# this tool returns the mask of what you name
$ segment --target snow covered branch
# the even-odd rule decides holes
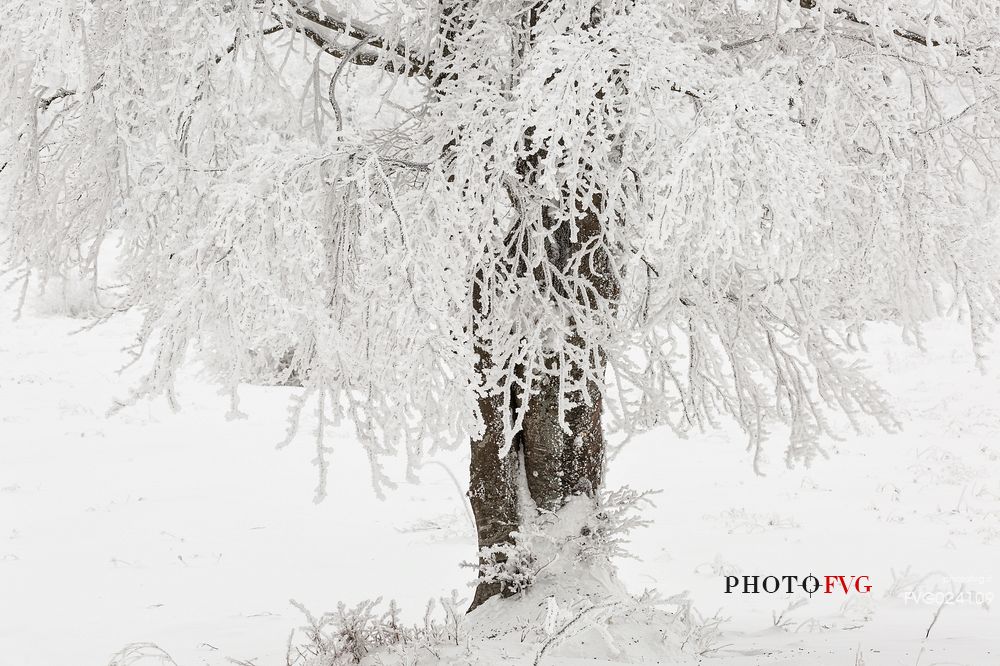
[[[353,55],[349,61],[355,64],[370,65],[378,64],[391,72],[398,72],[410,76],[427,74],[429,67],[428,63],[417,55],[416,51],[404,44],[397,38],[389,42],[380,29],[349,17],[325,3],[320,3],[319,9],[294,0],[285,0],[292,9],[295,17],[311,23],[313,27],[306,26],[299,21],[279,18],[289,27],[304,34],[325,51],[336,57],[345,57],[347,54],[334,47],[330,41],[318,32],[317,26],[337,34],[348,36],[376,50],[388,50],[394,54],[395,59],[386,59],[376,52],[366,50]]]
[[[831,6],[818,0],[798,0],[799,7],[810,10],[818,9],[822,11],[829,11],[834,16],[854,25],[871,28],[878,27],[872,21],[861,18],[859,12],[847,7],[836,5]],[[949,44],[955,45],[954,41],[937,39],[904,27],[895,26],[890,28],[891,34],[909,42],[926,47],[940,47]],[[957,56],[967,56],[974,52],[996,47],[990,44],[969,47],[958,47],[955,52]],[[891,16],[891,10],[883,15]],[[793,3],[796,0],[788,0]],[[947,24],[944,30],[948,30]]]
[[[324,52],[347,63],[364,66],[375,66],[390,72],[410,76],[426,75],[428,66],[424,61],[408,53],[405,47],[399,45],[393,49],[391,57],[386,51],[372,50],[384,47],[384,41],[375,33],[371,33],[358,28],[348,20],[342,22],[290,3],[295,7],[294,15],[290,17],[273,11],[272,16],[287,28],[304,35]],[[359,39],[353,47],[343,48],[335,45],[335,40],[322,33],[320,28]],[[364,48],[371,45],[372,49]]]

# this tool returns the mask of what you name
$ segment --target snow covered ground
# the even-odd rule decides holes
[[[370,489],[367,463],[346,428],[338,430],[327,501],[312,503],[316,477],[308,435],[279,452],[291,388],[246,388],[243,420],[226,421],[227,399],[193,372],[182,381],[180,414],[155,401],[105,417],[114,398],[124,396],[133,373],[116,374],[136,321],[128,316],[88,332],[69,335],[83,324],[33,300],[20,321],[9,321],[16,298],[7,292],[0,304],[0,666],[102,666],[127,643],[155,642],[183,666],[235,663],[268,666],[284,664],[289,630],[304,623],[290,597],[317,612],[377,596],[397,599],[408,620],[420,618],[427,598],[469,593],[470,570],[457,567],[473,553],[474,531],[450,470],[463,485],[466,463],[459,453],[423,468],[421,485],[403,483],[382,502]],[[706,664],[1000,665],[1000,614],[993,608],[1000,593],[1000,344],[985,376],[974,368],[965,327],[943,321],[928,328],[928,354],[903,345],[893,330],[873,330],[868,339],[876,375],[891,393],[907,429],[897,436],[873,431],[830,444],[831,457],[805,469],[785,470],[780,432],[771,443],[766,479],[754,475],[740,435],[730,429],[681,440],[662,430],[636,441],[611,463],[609,485],[664,489],[649,515],[656,525],[636,532],[632,550],[643,560],[621,562],[621,577],[635,592],[651,586],[668,596],[687,590],[701,616],[726,620],[694,658]],[[869,575],[870,594],[724,594],[725,575]],[[940,605],[945,592],[962,591],[959,602]]]

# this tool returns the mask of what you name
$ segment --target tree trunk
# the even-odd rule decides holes
[[[511,533],[520,527],[518,488],[522,480],[537,510],[556,511],[573,495],[595,496],[603,482],[606,444],[602,426],[603,398],[600,387],[592,378],[586,382],[585,395],[568,395],[558,378],[566,376],[578,387],[585,377],[603,378],[606,364],[604,350],[593,344],[587,345],[573,320],[565,346],[591,352],[584,361],[572,361],[555,351],[544,360],[545,374],[529,388],[523,427],[508,453],[501,458],[505,420],[513,421],[519,395],[511,402],[501,396],[480,396],[479,405],[484,423],[484,435],[471,442],[470,484],[469,495],[476,519],[479,549],[515,542]],[[549,230],[547,251],[558,274],[568,278],[567,284],[578,286],[553,285],[558,297],[592,309],[594,293],[605,303],[617,303],[621,286],[602,238],[604,231],[600,214],[605,202],[600,192],[588,200],[579,192],[565,192],[559,210],[543,207],[542,222]],[[540,182],[539,164],[547,147],[532,144],[533,127],[525,132],[524,143],[528,157],[519,161],[517,172],[525,185]],[[533,30],[547,4],[537,3],[525,14],[526,40],[518,49],[522,55],[533,46]],[[499,583],[479,581],[470,611],[495,595],[505,593]],[[473,288],[473,306],[477,317],[485,316],[489,305],[483,302],[481,274]],[[479,348],[477,368],[481,378],[491,363],[488,351]],[[563,414],[566,429],[560,422],[560,401],[573,401]],[[601,19],[598,11],[591,14],[591,27]],[[578,288],[582,278],[590,292]],[[621,86],[620,79],[608,83]]]
[[[539,510],[556,511],[573,495],[594,496],[602,485],[606,444],[602,425],[603,399],[599,386],[593,381],[587,382],[587,396],[562,396],[564,390],[559,381],[561,362],[570,364],[565,370],[571,379],[580,382],[585,375],[583,368],[554,356],[546,360],[546,375],[531,389],[522,431],[508,453],[502,458],[498,455],[504,444],[504,419],[513,419],[517,404],[508,404],[501,395],[480,397],[479,405],[485,426],[484,435],[471,443],[470,486],[469,495],[475,515],[480,549],[514,541],[511,533],[519,528],[518,475],[523,474],[530,497]],[[610,302],[616,302],[620,284],[604,251],[597,251],[589,262],[580,262],[577,275],[584,278],[600,296]],[[585,213],[576,218],[576,241],[570,244],[568,231],[553,234],[562,256],[569,257],[602,232],[596,213]],[[491,597],[504,592],[498,582],[480,582],[469,610],[473,610]],[[602,377],[605,369],[604,353],[599,351],[589,359],[591,376]],[[570,397],[576,405],[566,410],[564,416],[568,431],[559,422],[559,403]],[[477,285],[473,295],[475,311],[480,315],[483,307]],[[478,349],[480,374],[487,368],[488,354]],[[584,340],[575,332],[566,342],[584,349]],[[524,470],[519,463],[518,450],[523,454]]]

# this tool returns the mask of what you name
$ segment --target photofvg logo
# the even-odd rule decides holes
[[[725,576],[725,593],[759,594],[764,593],[771,594],[780,593],[791,594],[802,591],[810,596],[817,593],[830,594],[869,594],[873,588],[867,575],[858,576],[850,575],[828,575],[819,577],[811,574],[803,577],[788,575],[777,576],[773,575],[760,576],[756,575],[737,576],[733,575]]]

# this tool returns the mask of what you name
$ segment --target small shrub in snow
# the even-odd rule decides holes
[[[726,646],[721,643],[723,635],[722,627],[730,618],[721,616],[718,611],[710,617],[705,617],[694,607],[690,601],[685,599],[680,605],[679,610],[675,617],[679,620],[681,626],[685,628],[685,636],[680,645],[680,649],[689,653],[704,656],[717,651]]]
[[[290,634],[286,655],[286,666],[345,666],[359,663],[367,656],[377,651],[403,652],[423,648],[433,652],[434,646],[458,643],[463,615],[464,602],[454,590],[451,596],[438,599],[443,617],[435,619],[437,604],[433,599],[428,602],[422,625],[405,626],[401,620],[399,608],[393,600],[384,611],[379,608],[383,599],[366,600],[350,608],[340,602],[337,611],[317,617],[294,599],[290,602],[306,616],[307,624]]]
[[[141,664],[145,666],[177,666],[177,664],[167,652],[154,643],[145,642],[141,643],[134,643],[127,645],[111,658],[108,666],[137,666]]]

